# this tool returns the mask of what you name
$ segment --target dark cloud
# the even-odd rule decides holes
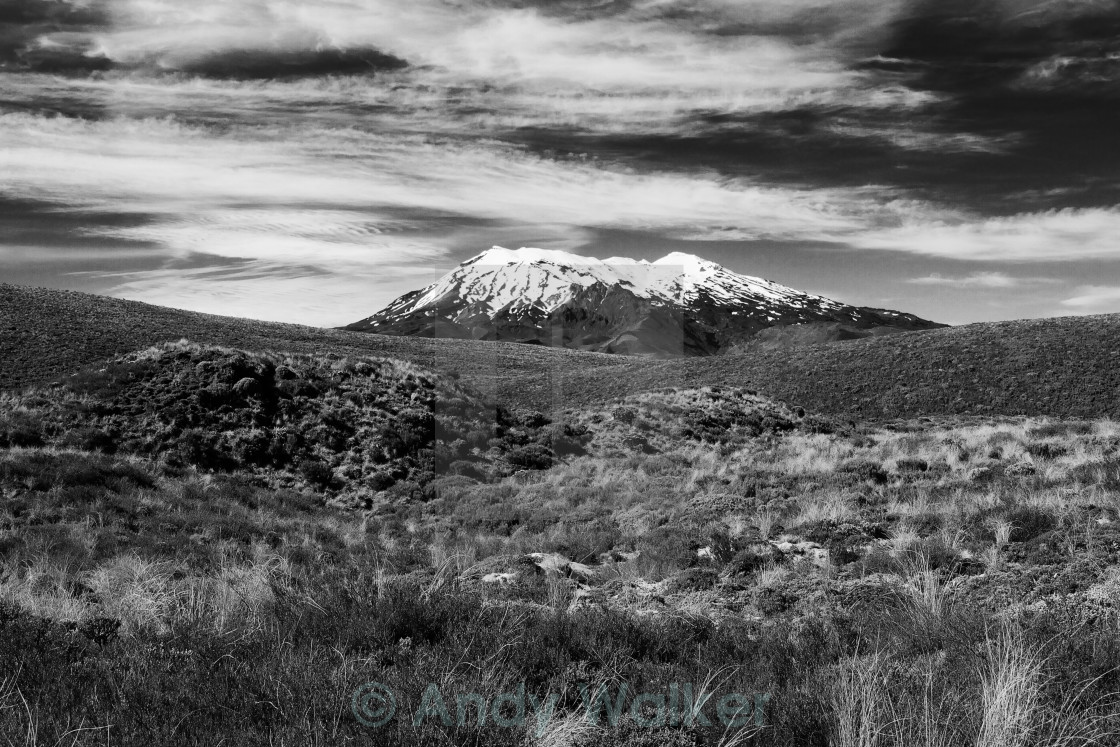
[[[107,27],[111,21],[105,4],[94,2],[83,6],[61,0],[0,0],[0,66],[17,67],[46,72],[59,72],[104,70],[111,67],[111,62],[102,55],[93,54],[88,32]]]
[[[1041,2],[1037,0],[920,0],[893,23],[891,38],[878,56],[860,65],[868,73],[894,77],[912,88],[936,92],[942,100],[933,108],[942,129],[1008,141],[1008,147],[993,156],[950,158],[928,170],[916,169],[901,156],[898,165],[909,170],[900,184],[915,176],[944,192],[943,200],[967,204],[991,215],[1023,210],[1114,206],[1120,199],[1120,153],[1114,146],[1120,120],[1120,2],[1085,0],[1078,2]]]
[[[274,79],[328,75],[358,74],[406,68],[408,63],[400,58],[369,48],[359,49],[232,50],[210,54],[200,59],[176,66],[179,71],[217,78],[240,79]]]
[[[46,73],[81,73],[110,70],[117,67],[146,69],[150,71],[171,70],[217,78],[242,79],[267,79],[339,74],[357,74],[407,67],[404,60],[376,49],[365,47],[343,49],[327,47],[317,42],[304,48],[270,48],[225,49],[182,61],[170,62],[165,56],[157,55],[139,62],[114,60],[102,52],[96,38],[98,32],[111,30],[112,18],[106,3],[96,2],[80,5],[62,0],[0,0],[0,66]]]
[[[101,26],[108,23],[108,13],[104,4],[96,2],[82,5],[62,0],[0,0],[0,26],[35,26],[57,30],[69,27],[86,27]]]
[[[75,248],[102,249],[153,248],[158,245],[149,242],[125,240],[94,233],[98,229],[125,229],[147,225],[155,220],[153,216],[132,212],[111,212],[87,209],[7,194],[0,192],[0,234],[3,238],[2,246],[24,246],[51,249],[68,249]]]
[[[892,40],[882,51],[882,56],[924,64],[916,85],[958,94],[984,95],[994,90],[1030,88],[1030,79],[1052,61],[1055,72],[1068,71],[1065,82],[1070,85],[1082,78],[1077,72],[1092,69],[1110,76],[1117,72],[1109,57],[1120,50],[1120,2],[1045,3],[1031,2],[1015,6],[1003,0],[921,0],[893,24]],[[1087,92],[1095,96],[1099,88]]]
[[[903,198],[924,200],[993,216],[1067,208],[1110,207],[1120,203],[1120,153],[1115,146],[1115,133],[1120,130],[1120,108],[1082,96],[1058,101],[1056,95],[1013,91],[982,98],[950,98],[914,111],[814,105],[760,113],[697,112],[660,133],[604,133],[572,128],[523,128],[504,135],[544,156],[564,158],[592,158],[649,172],[702,170],[800,188],[880,186]]]
[[[908,128],[905,120],[914,113],[870,112],[852,108],[803,107],[784,111],[749,114],[708,113],[695,115],[678,133],[642,134],[602,134],[569,130],[565,132],[524,129],[509,135],[539,152],[563,157],[589,155],[608,161],[622,162],[645,171],[706,169],[728,177],[746,177],[764,182],[806,187],[858,187],[873,184],[907,191],[912,197],[939,198],[947,193],[961,201],[971,196],[988,200],[1016,184],[1008,182],[996,186],[990,182],[1004,179],[999,166],[1004,156],[968,142],[954,146],[954,138],[960,137],[947,123],[928,128],[921,136],[927,141],[924,147],[900,147],[894,139]],[[962,185],[969,190],[968,196],[958,192]]]

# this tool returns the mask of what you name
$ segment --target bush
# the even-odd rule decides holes
[[[1016,542],[1025,542],[1053,529],[1056,525],[1056,521],[1053,515],[1047,510],[1033,506],[1019,506],[1007,512],[1005,519],[1012,524],[1012,530],[1010,540]]]
[[[539,444],[530,444],[511,450],[505,457],[511,466],[515,468],[529,470],[542,470],[549,469],[554,461],[554,454],[546,447]]]
[[[668,579],[666,589],[667,593],[684,593],[706,591],[715,587],[719,581],[719,572],[713,568],[694,567],[683,570]]]
[[[44,442],[42,431],[42,424],[40,420],[27,413],[17,411],[0,414],[0,448],[42,446]]]
[[[857,460],[846,461],[838,467],[837,472],[844,474],[850,474],[863,481],[869,481],[876,484],[885,484],[888,480],[888,474],[879,463],[868,460]]]
[[[901,473],[910,472],[924,472],[929,471],[930,465],[926,460],[918,458],[904,458],[897,461],[897,471]]]
[[[1028,443],[1025,448],[1028,454],[1034,457],[1049,460],[1055,459],[1069,454],[1069,448],[1061,444],[1050,442]]]

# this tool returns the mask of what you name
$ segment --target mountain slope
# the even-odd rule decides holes
[[[719,265],[688,254],[672,253],[652,263],[622,258],[599,259],[550,250],[493,248],[467,261],[430,286],[402,296],[374,315],[346,329],[392,335],[509,341],[593,351],[666,357],[711,355],[724,352],[753,338],[762,330],[793,325],[822,326],[808,336],[817,339],[848,339],[886,332],[926,329],[942,326],[905,313],[850,306],[764,280],[734,273]]]

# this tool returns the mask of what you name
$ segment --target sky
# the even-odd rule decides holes
[[[592,255],[656,259],[675,250],[696,254],[741,272],[849,303],[902,310],[948,324],[1120,311],[1120,0],[271,0],[0,0],[0,281],[80,290],[207,312],[331,327],[355,322],[493,245],[542,247]]]

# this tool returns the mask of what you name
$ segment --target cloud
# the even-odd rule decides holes
[[[377,284],[372,284],[368,267],[361,265],[338,265],[326,268],[312,264],[290,264],[265,260],[230,260],[198,254],[160,269],[119,273],[82,273],[97,280],[105,293],[118,297],[176,308],[233,316],[291,322],[315,326],[333,327],[348,324],[380,307],[399,295],[433,281],[431,270],[423,266],[386,263],[378,269]]]
[[[88,70],[106,69],[112,62],[100,55],[90,55],[92,44],[89,32],[93,29],[106,27],[111,22],[105,6],[102,2],[69,2],[65,0],[0,0],[0,65],[18,63],[30,68],[47,71]]]
[[[440,215],[458,216],[459,222],[491,221],[506,225],[639,228],[655,228],[671,234],[730,229],[761,236],[821,239],[858,228],[861,221],[845,213],[844,202],[861,211],[874,206],[858,192],[811,192],[763,187],[746,180],[728,180],[713,174],[640,173],[603,164],[541,158],[498,143],[433,142],[421,137],[345,130],[258,128],[249,132],[225,134],[160,120],[87,122],[16,115],[0,116],[0,134],[7,146],[0,156],[0,185],[26,195],[92,209],[131,210],[157,217],[140,231],[150,241],[159,224],[169,226],[169,237],[195,231],[201,238],[232,230],[332,244],[386,244],[394,233],[439,228]],[[412,210],[417,218],[402,228],[398,214]],[[243,238],[231,243],[251,245]]]
[[[1115,286],[1081,285],[1076,290],[1077,295],[1060,302],[1062,306],[1075,310],[1080,313],[1099,313],[1120,312],[1120,287]]]
[[[405,61],[371,48],[355,49],[255,49],[218,52],[179,65],[182,71],[211,77],[235,79],[276,79],[289,77],[370,73],[377,71],[402,69],[408,65]]]
[[[852,239],[853,243],[861,247],[972,261],[1052,262],[1091,259],[1120,259],[1120,208],[1091,208],[1087,209],[1065,209],[986,219],[972,219],[962,216],[952,221],[908,219],[898,227],[869,231]]]
[[[1003,272],[993,271],[991,272],[975,272],[963,277],[952,277],[936,273],[923,277],[911,279],[907,281],[912,284],[956,287],[961,288],[1009,289],[1032,285],[1048,284],[1058,281],[1048,278],[1032,278],[1014,277]]]
[[[584,3],[510,3],[372,0],[339,0],[311,5],[297,0],[199,0],[190,4],[165,0],[102,0],[99,23],[75,23],[65,27],[31,24],[21,26],[24,46],[52,59],[101,60],[123,67],[259,78],[270,61],[284,62],[287,73],[359,72],[364,69],[352,59],[356,54],[378,63],[404,59],[454,79],[554,86],[557,81],[583,89],[636,90],[690,88],[717,90],[813,90],[853,84],[861,77],[845,70],[845,62],[829,40],[843,29],[867,28],[866,20],[883,15],[870,0],[799,4],[790,10],[777,3],[764,3],[749,14],[726,2],[599,4],[592,13]],[[735,35],[711,33],[730,24],[736,28]],[[801,29],[824,25],[806,36]]]

